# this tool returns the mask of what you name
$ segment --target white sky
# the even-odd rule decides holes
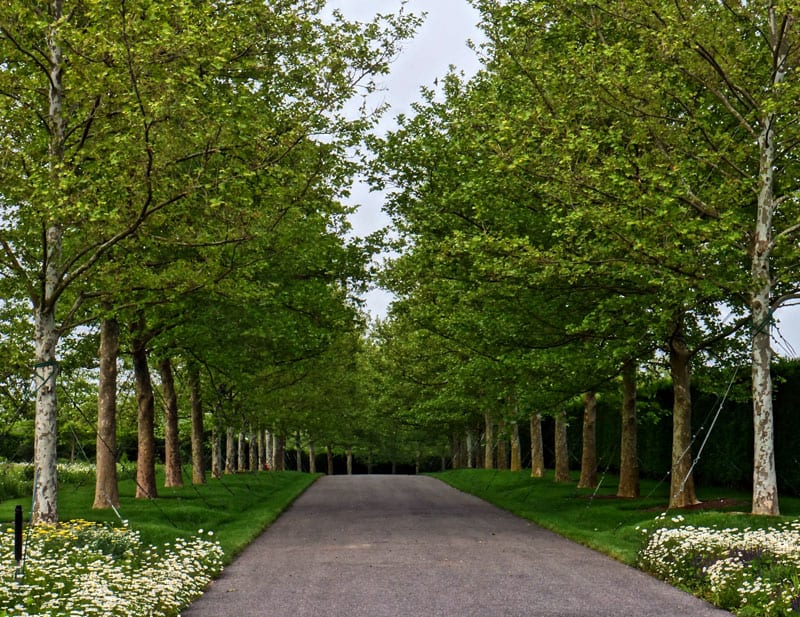
[[[391,74],[383,79],[383,90],[378,94],[375,103],[387,102],[391,106],[383,118],[378,130],[382,132],[394,128],[397,115],[411,113],[411,103],[419,99],[420,87],[433,87],[435,79],[443,77],[451,65],[468,76],[473,75],[480,67],[474,51],[468,47],[467,40],[480,41],[483,33],[476,27],[480,16],[467,0],[407,0],[404,10],[416,14],[426,13],[427,17],[413,40],[406,42],[402,52],[392,66]],[[355,185],[351,197],[353,204],[360,204],[358,211],[351,219],[355,236],[363,236],[389,224],[389,218],[381,212],[382,198],[380,194],[371,194],[365,185]],[[800,305],[779,310],[776,315],[780,336],[773,336],[774,349],[782,356],[800,357]],[[369,20],[377,13],[396,13],[404,3],[400,0],[328,0],[328,8],[337,8],[349,19],[364,21]],[[366,296],[368,310],[373,316],[384,317],[392,296],[381,290],[374,290]]]
[[[391,66],[391,73],[380,81],[381,91],[374,95],[373,107],[387,102],[390,107],[381,120],[377,130],[382,133],[396,127],[395,117],[402,114],[411,115],[411,103],[420,99],[420,89],[434,87],[434,81],[445,76],[452,65],[469,77],[481,68],[475,54],[467,45],[467,40],[480,40],[483,34],[477,27],[479,13],[465,0],[408,0],[403,11],[407,13],[426,16],[414,39],[405,42],[401,53]],[[352,188],[351,202],[360,206],[357,212],[350,220],[355,236],[363,237],[390,224],[390,220],[381,210],[383,198],[380,194],[371,193],[365,184],[357,184]],[[369,21],[378,13],[397,13],[404,4],[401,0],[327,0],[328,9],[339,9],[347,19],[360,21]],[[366,295],[367,308],[374,317],[385,317],[392,296],[377,288]]]

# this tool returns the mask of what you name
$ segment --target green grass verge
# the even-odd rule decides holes
[[[641,489],[642,499],[616,499],[617,478],[608,474],[603,477],[599,490],[576,489],[578,476],[574,475],[572,483],[556,484],[550,471],[543,479],[531,478],[529,471],[515,472],[491,470],[454,470],[431,475],[462,491],[473,494],[489,502],[561,535],[631,565],[635,564],[638,553],[646,538],[641,529],[653,528],[654,518],[664,511],[668,502],[669,484],[642,480]],[[778,520],[791,520],[800,515],[800,499],[781,498],[782,518],[757,517],[747,514],[750,509],[750,495],[732,489],[698,489],[698,496],[701,501],[725,499],[729,505],[713,509],[679,511],[688,525],[739,528],[754,528],[771,526]]]
[[[194,535],[199,529],[211,530],[225,552],[225,563],[229,563],[238,554],[287,508],[319,476],[294,472],[258,472],[225,476],[221,479],[209,479],[207,484],[194,486],[190,484],[181,488],[159,488],[159,496],[154,500],[134,499],[135,483],[132,479],[120,481],[120,516],[129,523],[131,528],[139,531],[144,542],[158,546],[177,538]],[[59,486],[59,520],[82,519],[92,521],[116,523],[120,522],[113,510],[92,510],[94,495],[94,476],[83,478],[70,478]],[[10,499],[0,503],[0,525],[13,524],[15,505],[22,505],[25,517],[29,518],[30,502],[23,499]],[[163,475],[159,475],[159,487],[163,487]]]

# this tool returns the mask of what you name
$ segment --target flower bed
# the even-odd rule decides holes
[[[28,529],[24,566],[20,573],[14,560],[14,536],[12,528],[0,531],[0,615],[16,616],[53,615],[173,616],[190,603],[221,570],[223,553],[212,532],[199,531],[197,536],[158,547],[143,545],[137,532],[125,527],[117,527],[79,520],[53,526],[42,525]]]
[[[663,515],[657,519],[656,529],[649,532],[648,540],[639,557],[640,567],[671,584],[707,598],[716,605],[744,617],[783,617],[800,615],[800,521],[785,523],[766,529],[722,529],[714,527],[683,526],[683,517],[678,516],[668,519]]]

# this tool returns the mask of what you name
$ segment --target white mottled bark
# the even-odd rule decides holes
[[[56,390],[57,368],[55,361],[55,350],[59,339],[52,310],[38,306],[35,312],[35,338],[36,364],[34,381],[36,392],[34,467],[33,523],[58,523],[57,490],[57,401]]]
[[[779,510],[774,448],[773,390],[771,376],[772,349],[770,345],[772,305],[772,283],[770,265],[776,204],[774,193],[777,146],[778,135],[776,126],[779,119],[777,114],[770,112],[761,120],[761,131],[758,141],[760,156],[759,187],[756,222],[753,238],[751,269],[754,290],[750,298],[750,306],[753,328],[751,348],[752,362],[752,387],[754,434],[754,452],[752,514],[779,515]],[[794,27],[794,16],[787,15],[788,22],[784,23],[784,16],[778,17],[774,7],[769,8],[770,43],[773,53],[773,85],[779,84],[785,80],[788,49],[786,33]]]
[[[57,407],[56,384],[57,375],[56,350],[60,334],[55,321],[63,232],[60,224],[52,223],[47,226],[45,236],[42,289],[41,297],[34,298],[34,341],[36,364],[34,378],[36,390],[36,402],[34,452],[34,478],[32,519],[34,523],[56,523],[58,519],[57,496]],[[62,49],[58,40],[58,25],[63,17],[63,0],[51,0],[51,24],[48,31],[47,40],[49,67],[49,118],[50,142],[49,146],[50,168],[54,186],[58,185],[67,131],[64,113],[64,98],[63,75],[64,63]]]

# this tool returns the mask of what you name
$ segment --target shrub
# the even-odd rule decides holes
[[[715,604],[743,616],[783,617],[797,614],[800,607],[800,520],[765,529],[722,529],[715,527],[682,526],[683,519],[680,515],[669,519],[663,514],[657,521],[656,528],[648,533],[648,539],[639,556],[639,565],[645,570],[674,585],[706,597]]]

